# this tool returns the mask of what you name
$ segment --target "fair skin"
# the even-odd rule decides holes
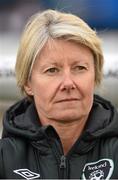
[[[45,46],[36,60],[33,67],[30,79],[25,86],[25,90],[29,95],[33,96],[38,114],[40,118],[40,122],[44,125],[52,125],[56,130],[61,140],[64,152],[66,154],[81,134],[86,122],[93,103],[93,96],[95,84],[95,80],[94,59],[92,53],[88,48],[83,45],[72,42],[61,40],[50,40]]]

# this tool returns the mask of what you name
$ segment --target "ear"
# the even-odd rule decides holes
[[[32,88],[31,83],[29,80],[24,86],[24,87],[26,94],[31,95],[29,96],[33,96]]]

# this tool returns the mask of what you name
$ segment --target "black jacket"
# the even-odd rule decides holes
[[[59,179],[92,179],[98,178],[105,179],[118,179],[118,114],[114,107],[107,101],[98,96],[94,96],[94,103],[84,131],[81,136],[74,145],[66,156],[64,156],[61,144],[59,137],[56,132],[52,126],[41,126],[39,122],[37,113],[34,104],[29,102],[26,98],[22,100],[16,104],[9,108],[4,117],[3,129],[3,136],[0,142],[0,179]]]

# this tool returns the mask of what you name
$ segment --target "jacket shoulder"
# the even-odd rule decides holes
[[[3,156],[5,153],[11,154],[10,153],[14,154],[15,153],[16,154],[18,152],[23,151],[24,148],[22,147],[27,146],[27,142],[21,138],[9,137],[7,137],[0,140],[0,154],[1,152]]]
[[[22,140],[18,138],[14,138],[10,137],[12,138],[7,137],[9,138],[4,138],[0,140],[0,179],[5,177],[5,173],[6,169],[10,169],[8,168],[12,166],[13,163],[15,167],[15,162],[16,162],[20,161],[23,157],[21,156],[23,156],[25,151],[26,151],[26,147],[23,146],[27,146],[24,144],[28,144]],[[17,160],[19,161],[16,161]]]
[[[6,139],[0,139],[0,179],[3,178],[4,178],[4,161],[5,163],[4,159],[5,155],[4,154],[6,150],[9,146],[9,143],[8,138],[4,138]]]

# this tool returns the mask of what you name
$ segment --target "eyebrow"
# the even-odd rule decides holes
[[[60,67],[63,66],[64,62],[62,58],[59,62],[57,59],[52,59],[54,58],[50,59],[51,60],[44,63],[46,64],[43,64],[43,62],[39,65],[41,66],[39,67],[44,68],[51,65],[58,66]],[[82,63],[82,64],[86,64],[88,67],[89,63],[89,62],[83,59],[84,60],[77,60],[73,59],[73,61],[68,64],[73,65],[74,65]]]
[[[46,68],[50,66],[60,66],[61,68],[61,65],[59,63],[55,62],[49,62],[51,63],[46,63],[39,66],[40,69],[42,69]]]

